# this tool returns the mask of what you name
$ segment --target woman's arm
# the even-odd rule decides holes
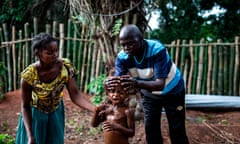
[[[95,108],[95,106],[93,104],[87,97],[80,93],[79,89],[77,87],[76,82],[74,78],[70,78],[67,84],[67,88],[71,99],[74,104],[78,105],[78,106],[88,110],[92,112],[94,112]]]
[[[29,141],[34,141],[34,137],[32,131],[32,119],[31,108],[30,104],[32,97],[32,88],[28,83],[23,80],[21,80],[21,93],[22,97],[21,108],[24,124],[27,134]]]

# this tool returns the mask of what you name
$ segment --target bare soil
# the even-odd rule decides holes
[[[239,111],[219,112],[201,111],[191,110],[187,109],[187,113],[186,125],[190,143],[193,144],[240,144],[240,116]],[[103,143],[103,139],[102,134],[101,127],[97,128],[92,128],[90,124],[92,113],[82,109],[73,104],[70,99],[67,92],[65,92],[64,100],[65,104],[66,123],[65,124],[65,144],[99,144]],[[20,113],[20,107],[21,101],[20,92],[21,91],[17,90],[4,94],[4,99],[0,101],[0,134],[8,134],[15,138],[16,134],[18,118]],[[143,123],[142,119],[136,121],[136,132],[134,137],[130,139],[130,144],[145,144],[145,135]],[[164,113],[161,121],[162,125],[162,131],[165,143],[166,144],[170,144],[169,134],[167,121]]]

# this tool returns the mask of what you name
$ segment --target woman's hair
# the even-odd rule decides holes
[[[54,41],[56,41],[56,39],[49,34],[47,33],[40,33],[34,37],[32,41],[32,47],[31,45],[33,52],[34,50],[35,55],[36,53],[36,52],[46,48],[46,46],[50,43]]]

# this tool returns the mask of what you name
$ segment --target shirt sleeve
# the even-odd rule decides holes
[[[117,76],[126,75],[128,73],[128,69],[125,67],[123,63],[125,62],[118,57],[116,58],[115,67],[115,74],[113,75]]]
[[[70,77],[76,77],[78,75],[78,71],[77,71],[69,59],[63,58],[62,61],[63,59],[64,67],[65,65],[67,69]]]
[[[23,70],[21,74],[21,78],[25,81],[30,85],[33,85],[33,83],[37,76],[37,72],[33,64],[31,65],[30,65],[25,69]]]

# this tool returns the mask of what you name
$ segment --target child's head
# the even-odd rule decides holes
[[[105,86],[106,93],[108,97],[108,98],[111,102],[113,104],[123,104],[121,103],[125,102],[125,98],[128,96],[128,92],[125,90],[124,89],[120,84],[120,83],[116,85],[111,87],[111,89],[107,89]]]

